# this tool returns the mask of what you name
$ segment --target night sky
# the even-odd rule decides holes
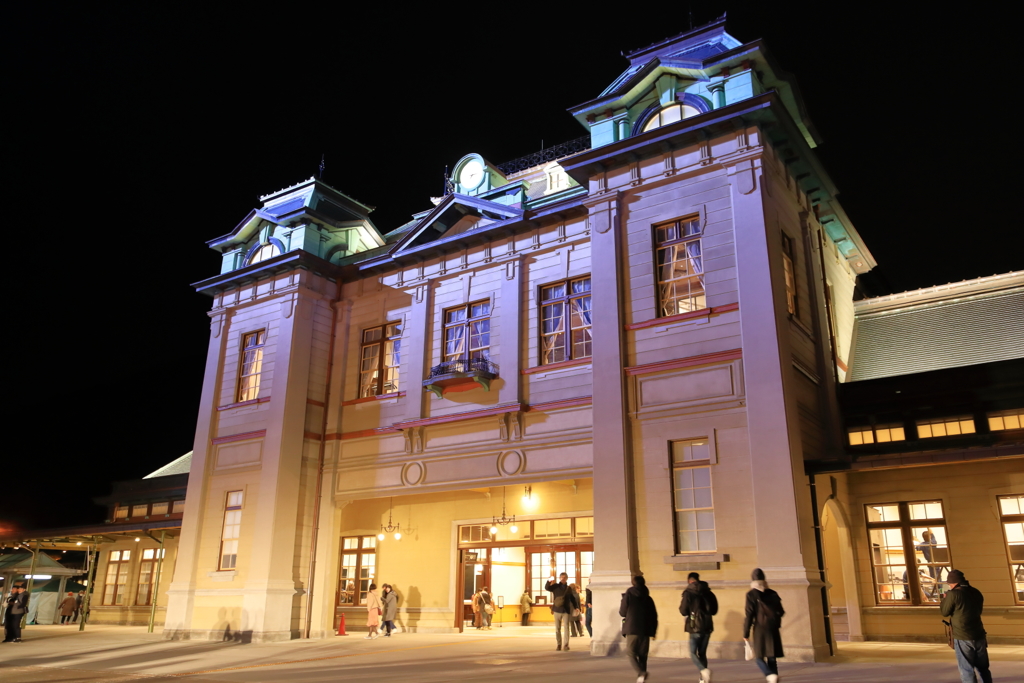
[[[209,300],[189,286],[218,272],[219,256],[204,243],[231,230],[265,194],[312,176],[326,154],[325,182],[378,209],[371,216],[382,233],[395,228],[441,193],[444,167],[473,151],[498,164],[586,133],[564,110],[594,97],[627,66],[619,52],[646,46],[690,27],[685,3],[580,4],[546,14],[549,3],[509,4],[472,16],[476,4],[435,3],[413,12],[393,3],[378,12],[281,5],[269,12],[175,5],[99,7],[87,4],[17,3],[4,7],[4,187],[9,218],[7,283],[9,391],[0,524],[37,528],[103,521],[104,511],[90,500],[108,493],[110,480],[138,478],[191,449],[209,332]],[[876,294],[915,288],[1024,268],[1013,203],[1021,172],[1013,163],[1018,140],[1010,66],[1011,24],[960,9],[956,15],[866,12],[858,5],[839,15],[826,4],[709,2],[693,7],[695,25],[729,11],[729,32],[743,42],[762,37],[782,67],[796,75],[812,119],[825,141],[818,152],[842,194],[840,200],[880,265],[870,283]]]

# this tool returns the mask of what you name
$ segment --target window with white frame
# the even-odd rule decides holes
[[[973,418],[967,417],[958,417],[954,418],[944,418],[922,421],[917,422],[918,438],[931,438],[965,434],[971,434],[975,433],[975,424]]]
[[[221,542],[219,568],[221,570],[236,570],[237,563],[238,547],[242,514],[243,492],[239,490],[227,492]]]
[[[447,309],[444,313],[444,362],[463,360],[490,359],[490,301],[480,301],[470,304]]]
[[[1014,596],[1017,604],[1024,604],[1024,494],[1012,494],[998,497],[1000,519],[1003,529],[1010,572],[1014,587]]]
[[[988,423],[990,431],[997,431],[1012,430],[1024,428],[1024,409],[1014,409],[1016,410],[1002,411],[988,414]]]
[[[706,308],[706,297],[704,285],[704,272],[700,233],[700,217],[694,216],[655,226],[654,233],[655,240],[658,294],[660,316],[665,317]]]
[[[397,392],[399,388],[399,377],[401,358],[401,323],[396,322],[363,330],[362,336],[359,397],[364,398]]]
[[[671,461],[673,472],[673,495],[677,553],[710,552],[717,549],[711,477],[711,446],[708,438],[670,442]]]
[[[237,397],[238,402],[253,400],[259,398],[260,383],[266,334],[266,330],[260,330],[242,335],[241,353]]]
[[[543,286],[540,291],[541,307],[541,364],[545,365],[570,360],[592,357],[592,325],[591,280],[589,275]]]

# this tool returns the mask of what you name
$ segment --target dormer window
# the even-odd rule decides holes
[[[256,264],[280,255],[281,253],[280,249],[274,243],[267,243],[260,246],[249,258],[248,265]]]
[[[545,194],[560,192],[568,188],[569,183],[567,175],[560,165],[554,163],[545,168],[545,172],[547,183],[547,187]]]
[[[701,112],[694,107],[684,104],[673,104],[663,108],[653,115],[646,123],[643,128],[643,133],[697,115]]]

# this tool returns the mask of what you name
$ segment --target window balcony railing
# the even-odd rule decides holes
[[[487,359],[475,358],[473,359],[458,359],[444,362],[431,368],[429,378],[423,382],[424,388],[441,398],[446,391],[464,391],[479,387],[489,392],[491,381],[497,378],[499,374],[499,366]]]

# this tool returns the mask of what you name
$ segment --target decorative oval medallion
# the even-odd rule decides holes
[[[404,483],[411,486],[420,484],[424,478],[425,469],[421,463],[417,462],[410,462],[403,468],[402,477]]]
[[[498,457],[498,468],[499,474],[506,476],[510,476],[521,473],[525,465],[525,456],[521,451],[513,450],[501,453]]]

